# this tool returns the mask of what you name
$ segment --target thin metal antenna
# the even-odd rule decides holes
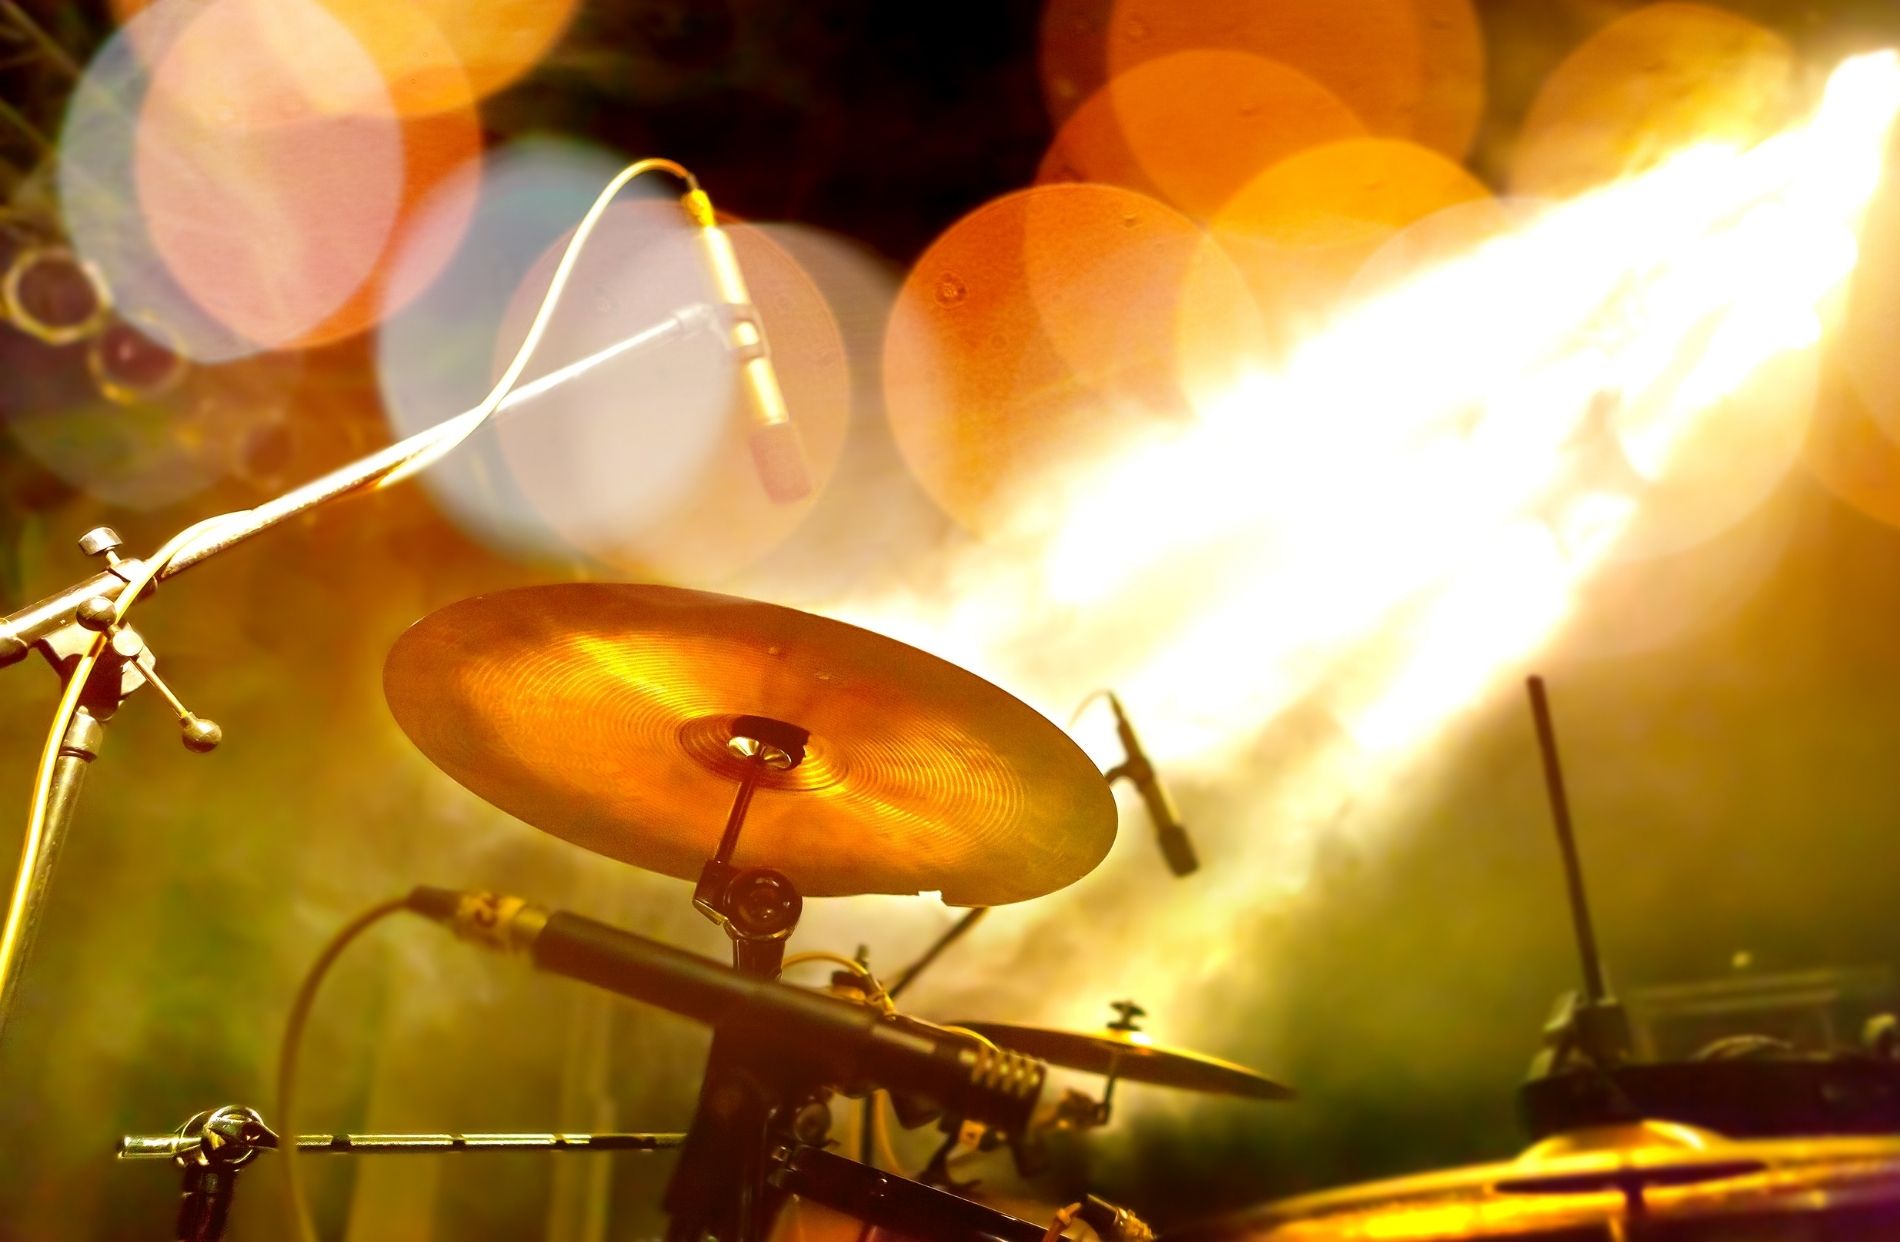
[[[1598,1006],[1610,998],[1588,907],[1581,866],[1575,843],[1551,716],[1542,678],[1532,674],[1526,681],[1540,749],[1548,795],[1559,844],[1582,969],[1585,1003]]]

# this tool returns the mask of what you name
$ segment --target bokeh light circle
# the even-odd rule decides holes
[[[505,310],[527,273],[551,243],[571,229],[622,163],[616,156],[577,142],[533,137],[491,152],[481,172],[469,168],[446,179],[416,210],[417,236],[435,237],[445,221],[469,212],[459,244],[443,264],[431,250],[397,249],[389,282],[406,286],[413,271],[441,270],[418,296],[383,316],[376,337],[376,362],[383,407],[398,435],[413,434],[477,404],[492,383],[492,360]],[[422,474],[419,480],[456,524],[485,544],[508,555],[572,566],[580,558],[538,518],[514,483],[490,427]]]
[[[843,340],[823,294],[790,253],[761,228],[728,222],[727,230],[765,331],[775,371],[805,448],[812,495],[794,504],[774,504],[763,491],[750,448],[751,425],[729,350],[716,334],[705,332],[601,365],[507,415],[497,430],[501,451],[516,485],[539,517],[570,546],[626,575],[701,583],[716,582],[751,563],[791,533],[822,495],[843,445],[850,407],[850,375]],[[691,226],[674,196],[618,203],[602,217],[524,380],[525,384],[611,346],[680,308],[710,302],[716,295]],[[553,242],[520,283],[499,329],[492,375],[507,363],[540,302],[568,234]]]
[[[1856,399],[1853,415],[1844,419],[1837,431],[1851,439],[1864,439],[1851,426],[1869,418],[1895,446],[1900,446],[1900,323],[1900,134],[1899,130],[1889,136],[1881,179],[1864,213],[1859,230],[1859,254],[1849,290],[1838,343],[1842,367]]]
[[[1137,401],[1158,412],[1180,412],[1230,385],[1246,362],[1258,360],[1263,343],[1258,317],[1238,272],[1225,252],[1190,219],[1162,203],[1134,191],[1099,184],[1060,184],[1036,188],[1012,201],[1022,212],[1024,281],[1042,331],[1070,371],[1120,398]]]
[[[320,330],[375,272],[400,209],[403,180],[402,134],[377,67],[346,29],[312,0],[212,0],[159,56],[138,117],[134,159],[139,206],[158,252],[179,284],[211,315],[247,339],[272,348],[325,339]],[[344,335],[362,325],[342,324],[331,334]],[[275,45],[294,43],[295,60]]]
[[[1327,0],[1286,0],[1268,5],[1245,0],[1049,0],[1044,9],[1039,41],[1039,64],[1047,109],[1058,124],[1067,120],[1086,99],[1113,78],[1147,61],[1186,51],[1221,50],[1258,55],[1280,62],[1320,83],[1346,103],[1372,133],[1410,138],[1454,157],[1463,155],[1477,129],[1484,98],[1484,44],[1472,0],[1375,0],[1371,3],[1340,4]]]
[[[346,29],[312,0],[163,0],[133,18],[101,48],[76,86],[60,134],[59,190],[62,212],[75,249],[102,272],[116,305],[130,317],[163,323],[188,358],[214,363],[267,349],[317,343],[361,329],[368,300],[356,297],[380,266],[405,198],[440,162],[441,143],[408,149],[379,69]]]
[[[516,80],[533,68],[560,39],[578,11],[579,0],[320,0],[330,15],[350,30],[381,66],[402,116],[464,108]],[[152,0],[109,0],[113,14],[128,27],[152,6]]]
[[[85,349],[49,350],[18,334],[0,333],[0,419],[20,449],[65,483],[111,505],[146,511],[174,504],[206,488],[224,474],[230,446],[243,438],[248,427],[283,407],[295,389],[301,369],[295,356],[277,354],[211,367],[187,367],[148,339],[138,352],[151,371],[140,370],[141,386],[116,383],[102,385]],[[116,319],[89,344],[97,346],[133,329]]]
[[[1575,50],[1546,78],[1518,134],[1509,177],[1512,193],[1566,197],[1643,170],[1680,148],[1703,141],[1749,146],[1785,126],[1797,105],[1794,52],[1783,38],[1744,17],[1698,4],[1664,3],[1642,7],[1610,23]]]
[[[1349,107],[1315,80],[1281,63],[1241,52],[1198,50],[1178,53],[1132,67],[1088,99],[1060,128],[1038,167],[1040,183],[1090,181],[1119,185],[1148,193],[1199,219],[1209,218],[1258,172],[1306,146],[1361,135],[1365,129]]]
[[[1209,224],[1214,236],[1242,271],[1277,341],[1295,341],[1320,324],[1367,260],[1403,228],[1455,204],[1490,198],[1488,189],[1461,166],[1430,149],[1403,140],[1370,138],[1328,143],[1293,155],[1258,174],[1229,199]]]
[[[883,346],[886,407],[900,454],[935,502],[959,522],[978,532],[997,533],[1039,495],[1046,474],[1107,450],[1131,432],[1193,415],[1191,401],[1249,355],[1258,327],[1238,275],[1185,216],[1129,190],[1095,184],[1053,184],[1020,191],[995,199],[955,223],[918,258],[897,297]],[[1205,329],[1195,348],[1183,348],[1193,329]]]

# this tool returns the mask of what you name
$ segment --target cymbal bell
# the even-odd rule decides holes
[[[1107,852],[1117,827],[1113,797],[1096,765],[1060,729],[1018,699],[963,669],[881,635],[801,611],[722,595],[660,586],[586,583],[510,589],[454,603],[418,621],[396,641],[386,661],[383,686],[395,719],[425,756],[464,786],[531,825],[596,852],[677,878],[693,879],[718,847],[727,810],[751,762],[734,743],[746,717],[808,736],[787,766],[761,766],[732,864],[782,870],[806,896],[939,891],[949,905],[999,905],[1045,895],[1087,874]]]
[[[1142,1030],[1107,1029],[1099,1032],[1079,1032],[1034,1026],[976,1021],[948,1024],[977,1033],[1003,1047],[1036,1057],[1052,1064],[1091,1073],[1201,1093],[1264,1100],[1286,1100],[1296,1097],[1295,1090],[1235,1063],[1153,1043]]]

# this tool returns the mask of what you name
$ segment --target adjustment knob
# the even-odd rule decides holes
[[[109,560],[116,559],[111,556],[123,543],[121,536],[111,527],[102,525],[91,529],[79,538],[78,545],[83,554],[90,556],[107,556]]]
[[[206,753],[216,748],[222,740],[222,729],[215,721],[188,715],[182,720],[182,740],[185,747],[196,753]]]

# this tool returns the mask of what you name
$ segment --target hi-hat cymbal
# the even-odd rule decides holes
[[[1290,1199],[1229,1218],[1175,1231],[1176,1242],[1332,1242],[1352,1238],[1377,1238],[1390,1242],[1441,1242],[1506,1238],[1535,1242],[1639,1236],[1710,1242],[1740,1239],[1888,1239],[1900,1202],[1900,1140],[1868,1137],[1731,1141],[1713,1133],[1667,1122],[1646,1122],[1562,1136],[1539,1143],[1515,1160],[1416,1175]]]
[[[1033,1026],[978,1021],[949,1024],[974,1032],[1006,1048],[1055,1064],[1089,1073],[1204,1093],[1265,1100],[1293,1099],[1296,1091],[1237,1064],[1188,1051],[1153,1044],[1142,1031],[1110,1029],[1098,1032],[1079,1032]]]
[[[386,662],[383,685],[395,719],[424,754],[468,789],[536,827],[604,855],[687,880],[713,855],[746,762],[727,748],[738,717],[764,717],[810,731],[802,763],[761,773],[732,864],[780,869],[808,896],[939,891],[950,905],[998,905],[1051,893],[1091,871],[1112,845],[1117,821],[1112,796],[1098,768],[1060,729],[1022,702],[965,670],[876,633],[795,610],[721,595],[658,586],[570,584],[507,590],[455,603],[420,620],[397,640]]]

